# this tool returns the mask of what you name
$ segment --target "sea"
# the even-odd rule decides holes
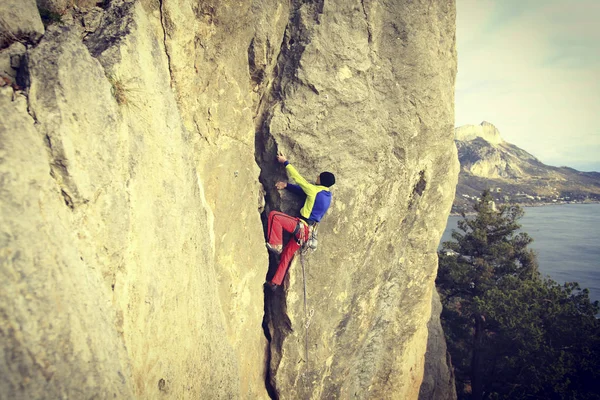
[[[560,283],[569,282],[578,282],[582,288],[589,288],[591,301],[600,301],[600,204],[565,204],[524,208],[525,214],[520,221],[521,229],[534,239],[533,243],[529,245],[537,254],[539,269],[542,275],[547,276]],[[452,229],[457,229],[457,222],[463,217],[450,215],[441,242],[452,240],[451,235]]]

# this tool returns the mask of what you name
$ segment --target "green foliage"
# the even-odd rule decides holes
[[[518,399],[534,395],[540,398],[578,399],[599,398],[598,394],[594,394],[591,384],[600,378],[600,325],[594,315],[599,311],[598,302],[590,303],[587,289],[581,289],[577,283],[558,284],[551,280],[519,280],[512,278],[505,289],[494,288],[481,298],[476,299],[477,305],[488,321],[487,329],[491,334],[487,341],[487,345],[502,351],[495,351],[489,361],[493,367],[489,391],[502,395],[497,398]]]
[[[520,232],[518,221],[524,213],[519,207],[506,205],[496,209],[489,194],[485,191],[476,207],[477,215],[473,218],[465,218],[458,223],[459,231],[453,232],[454,241],[444,243],[439,255],[439,269],[437,283],[443,305],[442,322],[455,369],[459,399],[521,399],[532,398],[555,399],[600,399],[600,395],[594,392],[592,385],[600,376],[600,325],[595,316],[599,311],[598,302],[590,303],[587,289],[582,290],[577,283],[558,284],[551,280],[540,279],[534,253],[526,247],[533,241],[526,233]]]

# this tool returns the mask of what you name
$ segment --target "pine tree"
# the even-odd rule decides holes
[[[549,279],[536,279],[521,281],[510,277],[503,288],[493,288],[484,296],[476,300],[478,309],[488,318],[486,346],[490,348],[486,362],[490,371],[484,393],[494,394],[496,398],[517,399],[539,398],[544,399],[600,399],[600,394],[596,389],[600,374],[600,324],[595,317],[599,310],[598,302],[590,303],[588,289],[581,289],[577,283],[567,283],[560,285]]]
[[[459,397],[476,399],[491,398],[497,399],[542,398],[596,398],[586,385],[590,378],[597,378],[600,355],[598,350],[599,324],[594,316],[598,311],[598,303],[590,303],[588,293],[572,283],[561,286],[552,281],[539,279],[535,254],[527,247],[533,240],[525,233],[520,231],[518,221],[524,212],[519,206],[505,205],[496,209],[489,191],[485,191],[475,208],[477,214],[471,218],[464,216],[458,224],[459,231],[453,231],[453,241],[444,243],[439,255],[439,268],[436,282],[443,304],[442,321],[455,368]],[[567,393],[579,392],[578,397],[569,397]]]

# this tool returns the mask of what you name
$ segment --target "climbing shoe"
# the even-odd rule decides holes
[[[267,249],[275,254],[280,255],[282,252],[282,245],[271,245],[270,243],[266,243],[266,245]]]

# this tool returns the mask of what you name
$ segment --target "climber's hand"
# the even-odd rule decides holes
[[[284,163],[288,160],[287,159],[282,153],[278,153],[277,158],[278,162],[283,164]]]
[[[275,184],[275,185],[278,190],[282,190],[286,188],[287,187],[287,183],[285,182],[280,181]]]

